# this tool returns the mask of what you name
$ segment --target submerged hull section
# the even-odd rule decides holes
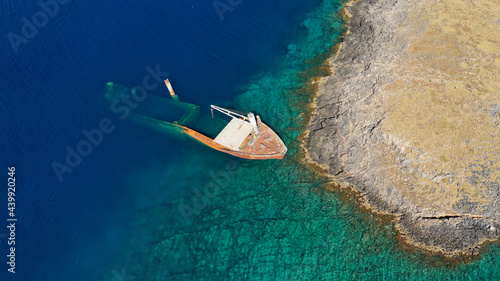
[[[212,139],[202,134],[187,127],[179,126],[183,129],[183,133],[216,150],[241,158],[258,160],[273,159],[282,159],[285,155],[287,151],[287,148],[284,143],[275,132],[264,123],[260,122],[259,127],[259,135],[250,134],[238,151],[230,149],[216,142]]]
[[[214,109],[232,118],[231,120],[217,136],[213,139],[194,130],[188,127],[191,122],[199,116],[200,111],[199,106],[192,104],[181,102],[167,79],[165,83],[169,91],[173,101],[169,100],[166,104],[175,106],[175,108],[183,108],[186,112],[175,122],[163,121],[159,119],[140,112],[133,112],[134,120],[155,129],[160,129],[164,132],[180,133],[188,136],[214,149],[240,158],[260,160],[271,159],[282,159],[287,151],[287,147],[277,134],[269,127],[260,120],[260,117],[250,113],[246,116],[241,113],[211,105],[212,111],[212,118]],[[116,101],[130,94],[135,95],[136,89],[129,89],[124,86],[108,82],[107,84],[105,97],[111,104]],[[160,98],[155,102],[162,103],[166,102]]]

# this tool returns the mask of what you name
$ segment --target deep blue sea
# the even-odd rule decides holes
[[[305,31],[299,26],[308,12],[321,1],[243,1],[236,7],[223,13],[223,21],[211,1],[104,1],[92,2],[70,1],[66,5],[59,4],[59,9],[28,43],[18,45],[19,52],[15,53],[7,36],[9,32],[22,36],[23,16],[33,22],[33,16],[43,9],[34,1],[3,1],[1,8],[2,18],[0,43],[2,135],[2,170],[12,165],[17,167],[18,257],[18,280],[76,280],[110,260],[118,253],[127,236],[127,222],[135,211],[145,205],[156,203],[161,200],[146,187],[141,190],[123,190],[125,177],[138,169],[154,169],[162,165],[174,165],[183,157],[184,144],[126,123],[104,109],[102,100],[106,82],[113,81],[130,86],[141,85],[148,66],[168,73],[176,91],[183,99],[206,107],[210,104],[231,104],[238,93],[235,88],[247,82],[249,77],[271,67],[276,60],[285,55],[288,43]],[[81,131],[98,128],[100,119],[109,117],[116,127],[73,172],[64,174],[60,184],[51,166],[52,161],[65,162],[67,145],[74,148],[84,137]],[[2,198],[1,218],[7,218],[7,198]],[[175,189],[165,189],[160,196],[175,194]],[[164,87],[158,87],[159,94],[167,94]],[[2,244],[2,257],[7,248]]]
[[[16,167],[16,274],[7,272],[7,184],[0,189],[0,280],[368,280],[494,280],[499,277],[498,246],[493,246],[478,260],[451,266],[434,256],[431,263],[427,256],[401,249],[390,223],[380,223],[373,215],[361,213],[352,202],[343,202],[340,195],[326,190],[326,180],[301,163],[300,136],[307,121],[307,105],[313,92],[308,84],[325,61],[344,29],[337,13],[341,6],[338,0],[238,1],[62,1],[6,1],[1,2],[0,49],[1,172],[2,182],[7,182],[8,167]],[[161,80],[168,76],[181,100],[200,105],[207,116],[209,104],[256,112],[281,135],[291,150],[283,161],[258,162],[233,158],[181,138],[175,138],[137,123],[112,111],[104,96],[107,82],[112,81],[129,87],[150,84],[149,96],[169,98]],[[208,204],[196,202],[198,192],[222,174],[224,183]],[[97,129],[107,131],[89,148],[78,145]],[[87,154],[78,159],[67,155],[78,148]],[[196,210],[187,215],[185,205]]]

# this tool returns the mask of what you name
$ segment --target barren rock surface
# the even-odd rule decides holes
[[[310,160],[326,168],[333,179],[351,186],[365,195],[366,203],[376,211],[394,214],[398,219],[398,228],[405,239],[413,245],[450,256],[479,253],[478,246],[488,240],[492,241],[500,238],[500,59],[500,2],[492,0],[476,1],[442,0],[436,1],[359,0],[346,8],[349,15],[348,29],[339,52],[331,60],[332,76],[322,79],[317,96],[314,101],[315,110],[304,143]]]

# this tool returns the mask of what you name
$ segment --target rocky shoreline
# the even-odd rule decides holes
[[[450,257],[479,254],[482,242],[500,240],[500,129],[499,125],[500,117],[500,48],[498,14],[499,5],[493,1],[482,2],[480,7],[454,0],[438,1],[359,0],[346,5],[348,30],[338,52],[330,61],[332,75],[321,79],[313,105],[313,113],[303,143],[308,160],[324,168],[334,181],[343,186],[352,188],[362,194],[366,205],[376,212],[393,215],[397,221],[396,226],[405,241],[414,246]]]

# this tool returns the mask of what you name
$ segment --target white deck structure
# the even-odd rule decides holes
[[[226,126],[217,136],[214,140],[217,143],[230,149],[235,151],[239,151],[240,147],[251,133],[253,131],[253,127],[250,123],[238,118],[233,118]]]

